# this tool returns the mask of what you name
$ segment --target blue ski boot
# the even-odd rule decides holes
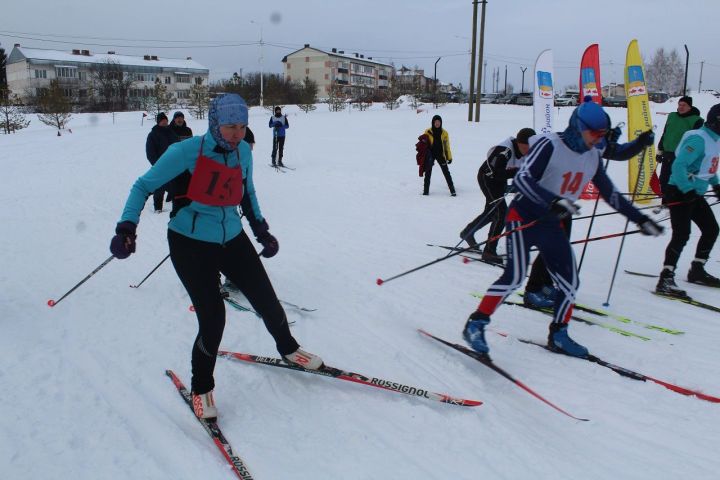
[[[567,325],[565,324],[551,323],[548,338],[548,347],[553,351],[571,356],[584,358],[588,356],[588,349],[570,338],[567,332]]]
[[[478,311],[474,311],[469,317],[463,331],[463,337],[468,344],[472,347],[472,349],[482,354],[486,354],[489,352],[489,348],[485,339],[484,330],[490,321],[490,317]]]
[[[530,292],[526,291],[523,296],[523,301],[525,305],[536,308],[552,308],[555,303],[554,299],[547,295],[541,290],[536,292]]]

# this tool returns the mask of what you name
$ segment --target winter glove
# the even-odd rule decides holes
[[[664,162],[665,160],[663,151],[658,151],[656,154],[655,161],[656,159],[656,163],[660,164]]]
[[[617,143],[622,133],[622,131],[619,126],[614,128],[610,129],[607,133],[605,137],[608,143]]]
[[[653,220],[646,216],[643,216],[643,218],[638,224],[640,229],[640,233],[644,235],[656,237],[660,235],[664,232],[664,228],[658,224]]]
[[[563,219],[579,213],[580,209],[580,206],[568,199],[560,197],[556,197],[550,204],[550,212],[554,215],[559,219]]]
[[[655,139],[654,133],[651,129],[647,131],[643,132],[637,137],[637,141],[638,141],[640,145],[648,147],[654,145],[654,137]]]
[[[448,159],[447,162],[447,164],[451,164],[452,163],[452,159]]]
[[[282,123],[278,121],[275,121],[274,123],[274,127],[276,128],[280,128],[282,125]]]
[[[720,201],[720,184],[716,185],[713,185],[712,189],[717,199],[718,198]]]
[[[277,240],[273,235],[269,233],[269,226],[266,220],[263,220],[262,222],[252,227],[252,229],[257,241],[262,244],[264,248],[260,253],[260,255],[266,258],[272,257],[278,253],[279,248],[279,244]]]
[[[117,224],[115,232],[117,233],[112,239],[110,245],[110,250],[114,257],[120,259],[124,259],[128,257],[136,251],[136,224],[128,221],[124,221]]]

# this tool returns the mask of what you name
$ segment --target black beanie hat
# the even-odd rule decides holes
[[[517,133],[516,138],[517,143],[526,144],[530,143],[528,141],[530,137],[536,135],[536,132],[531,128],[523,128]]]
[[[161,120],[168,120],[168,119],[167,115],[163,112],[160,112],[156,117],[156,123],[159,124]]]
[[[176,111],[173,116],[173,120],[174,120],[179,117],[182,117],[184,120],[184,114],[180,111]]]
[[[440,126],[442,129],[442,119],[440,115],[434,115],[432,118],[431,123],[431,127],[435,128],[434,127],[435,120],[439,120],[440,122]]]
[[[720,104],[717,104],[710,108],[707,115],[705,124],[709,128],[715,132],[720,134]]]
[[[688,106],[692,107],[693,105],[693,101],[692,97],[688,96],[683,96],[678,100],[678,104],[680,102],[684,102],[689,105]]]

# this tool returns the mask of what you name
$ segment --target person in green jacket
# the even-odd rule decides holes
[[[720,104],[716,104],[709,111],[705,125],[701,128],[688,131],[682,136],[677,147],[670,177],[664,194],[669,205],[672,233],[672,237],[666,249],[663,267],[656,289],[657,294],[678,297],[687,297],[687,293],[677,287],[674,281],[674,272],[681,253],[690,236],[691,221],[699,227],[701,235],[697,245],[695,257],[687,276],[687,282],[720,288],[720,280],[706,272],[704,267],[720,231],[714,215],[704,196],[710,184],[715,194],[720,200],[720,181],[717,175],[720,158]]]
[[[675,159],[675,151],[678,146],[683,135],[688,131],[694,129],[699,129],[703,124],[703,120],[698,109],[693,106],[693,99],[689,96],[683,96],[678,100],[677,111],[669,115],[662,135],[658,145],[658,152],[656,156],[657,162],[661,164],[661,170],[659,178],[662,193],[666,197],[666,191],[672,170],[672,166]],[[664,197],[663,203],[668,203]]]

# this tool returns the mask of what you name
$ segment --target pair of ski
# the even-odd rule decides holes
[[[602,317],[611,318],[617,321],[628,324],[630,323],[642,326],[647,329],[659,331],[671,335],[680,335],[685,333],[683,331],[668,328],[635,320],[603,310],[598,309],[581,304],[575,304],[575,309],[583,312]],[[644,341],[649,341],[651,338],[608,324],[587,316],[578,315],[576,311],[571,317],[573,320],[590,325],[601,327],[618,334],[628,337],[637,338]],[[552,307],[539,307],[527,304],[521,301],[509,300],[505,300],[504,303],[540,312],[550,316],[554,315],[554,311]],[[477,298],[482,298],[484,295],[474,292],[470,294]],[[520,293],[521,297],[524,294]]]
[[[324,376],[403,394],[417,398],[421,398],[458,406],[473,407],[482,405],[481,401],[458,398],[444,394],[432,392],[418,387],[406,385],[374,377],[369,377],[356,373],[326,366],[318,370],[310,370],[294,364],[288,364],[277,358],[259,356],[235,352],[219,351],[217,356],[241,362],[260,364],[277,367]],[[232,469],[235,475],[242,480],[249,480],[253,478],[243,460],[233,452],[231,445],[224,436],[216,421],[211,421],[199,418],[195,416],[192,404],[192,396],[175,373],[170,370],[166,370],[166,375],[170,378],[185,402],[193,412],[193,415],[201,424]]]
[[[663,294],[653,291],[652,293],[658,296],[672,300],[678,301],[701,308],[715,312],[720,313],[720,307],[710,304],[705,303],[695,300],[689,296],[681,297]],[[625,274],[626,273],[633,275],[645,277],[650,278],[658,278],[659,275],[637,272],[633,271],[625,270]]]
[[[288,170],[293,171],[297,169],[293,167],[289,167],[285,165],[271,164],[268,165],[276,170],[276,171],[284,173]]]

